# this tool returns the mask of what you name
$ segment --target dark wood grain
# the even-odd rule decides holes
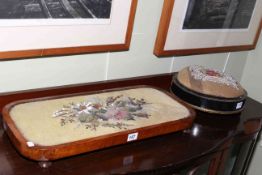
[[[227,149],[237,144],[242,144],[252,141],[252,145],[246,150],[250,153],[246,162],[243,156],[241,160],[245,162],[245,172],[254,151],[254,143],[257,143],[258,133],[261,127],[262,111],[262,104],[248,97],[244,109],[241,113],[229,115],[210,114],[208,113],[197,111],[193,126],[189,129],[182,131],[168,134],[135,142],[95,151],[64,159],[57,160],[48,168],[44,169],[39,167],[38,163],[25,158],[18,153],[5,132],[0,126],[0,174],[9,175],[19,175],[36,174],[40,175],[55,174],[65,174],[63,175],[76,174],[82,175],[91,174],[163,174],[178,174],[183,170],[187,170],[192,171],[200,165],[211,160],[209,174],[214,174],[222,167],[225,162],[221,162],[221,158]],[[85,92],[105,89],[143,84],[156,86],[168,90],[171,84],[172,76],[170,73],[165,75],[158,75],[118,81],[111,81],[73,86],[37,90],[3,94],[0,95],[1,105],[8,103],[13,100],[35,98],[38,94],[43,97],[45,96],[72,93],[74,89],[77,92]],[[235,168],[240,170],[244,168],[240,162]]]

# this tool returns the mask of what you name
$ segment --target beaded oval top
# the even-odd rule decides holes
[[[188,67],[187,67],[179,71],[177,78],[180,83],[191,90],[207,95],[228,98],[235,98],[241,96],[245,94],[245,91],[239,83],[233,77],[222,72],[218,70],[202,67],[204,66],[193,65]]]

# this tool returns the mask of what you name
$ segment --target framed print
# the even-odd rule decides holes
[[[129,49],[135,14],[137,4],[137,0],[50,0],[14,0],[10,1],[4,1],[0,2],[0,59],[14,59],[21,58],[60,55],[79,54],[95,52],[103,52],[125,50]]]
[[[262,0],[182,0],[164,0],[162,15],[160,21],[156,42],[155,43],[154,54],[158,56],[187,55],[220,52],[238,51],[254,49],[260,34],[262,25],[261,19],[262,15]]]

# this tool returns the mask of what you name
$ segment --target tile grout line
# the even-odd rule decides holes
[[[108,80],[108,74],[109,68],[110,56],[110,52],[107,52],[106,56],[106,60],[105,71],[105,75],[104,79],[107,80]]]
[[[172,73],[173,72],[174,64],[175,57],[173,55],[172,60],[169,72]]]
[[[226,70],[226,68],[228,64],[229,58],[231,53],[229,52],[227,56],[226,60],[224,64],[223,71],[222,70],[223,74]]]

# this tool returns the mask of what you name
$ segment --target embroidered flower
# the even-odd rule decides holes
[[[96,130],[96,128],[100,126],[105,127],[117,128],[122,129],[126,129],[130,125],[124,122],[130,120],[134,120],[137,118],[149,118],[150,115],[144,109],[144,105],[149,104],[143,99],[139,99],[128,97],[124,97],[123,95],[119,95],[115,97],[109,97],[104,101],[96,98],[90,99],[86,101],[75,104],[76,103],[71,103],[68,105],[64,105],[62,109],[54,112],[53,117],[59,117],[60,119],[61,127],[68,123],[78,122],[86,126],[87,129]],[[113,120],[118,121],[113,123]]]

